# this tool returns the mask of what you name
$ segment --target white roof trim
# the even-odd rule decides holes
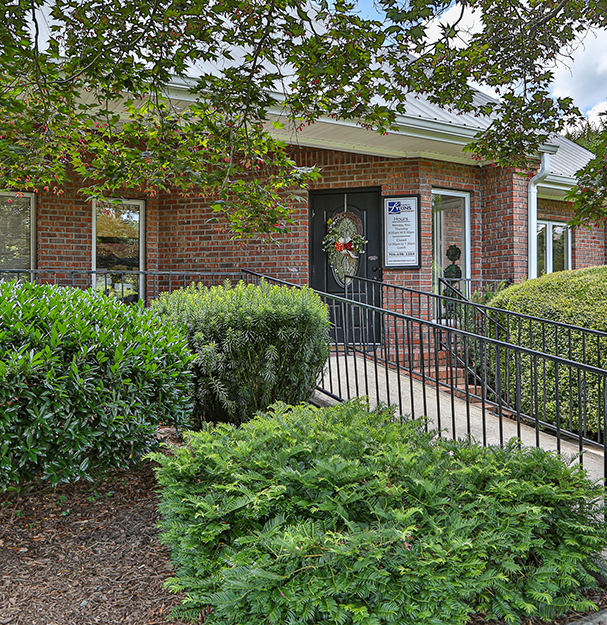
[[[301,132],[297,132],[286,124],[284,129],[277,130],[269,125],[268,130],[275,137],[296,146],[312,147],[394,158],[422,158],[478,166],[482,166],[486,163],[474,159],[461,149],[473,140],[478,133],[483,131],[482,125],[475,127],[460,125],[446,121],[404,114],[396,117],[395,124],[398,130],[389,130],[385,134],[394,137],[410,138],[432,142],[425,146],[417,146],[415,150],[401,149],[393,144],[389,147],[362,140],[364,133],[375,132],[363,128],[354,120],[346,120],[323,117],[314,122],[316,127],[324,125],[333,128],[337,126],[350,129],[350,136],[341,140],[335,137],[325,138],[316,135],[306,137],[305,129]],[[577,183],[575,178],[551,174],[538,187],[540,196],[560,197]],[[185,103],[196,101],[197,97],[189,92],[189,88],[195,84],[195,80],[189,81],[175,78],[169,86],[167,96]],[[557,143],[549,142],[540,147],[537,157],[543,152],[553,155],[560,149]],[[277,106],[268,111],[271,120],[279,121],[285,118],[284,110]],[[451,150],[446,149],[445,153],[438,151],[436,142],[452,146]],[[272,94],[279,101],[284,100],[284,94],[276,92]]]
[[[577,181],[574,177],[560,176],[553,174],[549,174],[538,186],[539,197],[545,199],[564,199],[564,195],[576,185]]]

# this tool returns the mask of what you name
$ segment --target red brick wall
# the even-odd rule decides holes
[[[198,197],[181,197],[177,194],[164,194],[160,197],[158,209],[158,269],[165,270],[216,271],[220,273],[242,268],[246,268],[288,281],[306,284],[308,276],[308,214],[306,202],[296,209],[295,217],[296,223],[290,234],[278,237],[278,243],[265,243],[259,240],[240,242],[232,240],[223,223],[209,223],[215,216],[205,199]]]
[[[299,147],[292,150],[294,158],[302,165],[320,167],[322,177],[310,188],[314,190],[380,187],[382,195],[419,194],[421,198],[422,246],[422,267],[418,270],[384,270],[384,280],[390,283],[424,289],[431,289],[432,257],[432,190],[448,189],[469,192],[471,203],[472,278],[521,279],[527,276],[527,180],[510,170],[462,165],[426,159],[393,159],[342,152]],[[305,192],[295,214],[296,224],[289,235],[279,237],[279,245],[253,241],[239,243],[232,240],[222,225],[208,222],[214,217],[206,200],[164,193],[157,199],[146,198],[146,269],[153,270],[222,271],[245,267],[290,281],[306,283],[309,275],[308,198]],[[76,181],[59,196],[42,193],[37,196],[38,268],[64,267],[86,269],[91,267],[92,235],[92,207],[77,191]],[[573,232],[573,268],[606,263],[606,232],[603,228],[590,231],[579,229]],[[570,216],[569,204],[563,202],[539,200],[539,218],[566,222]],[[127,193],[127,197],[142,199],[137,193]]]
[[[38,269],[57,268],[64,268],[90,270],[92,266],[92,203],[78,193],[79,183],[75,182],[63,189],[61,196],[42,192],[37,194],[37,265]],[[145,198],[135,192],[124,192],[121,197],[133,199],[144,199],[146,204],[145,214],[146,232],[146,260],[147,268],[152,270],[157,268],[158,250],[158,200],[154,198]]]
[[[518,282],[528,276],[527,203],[527,193],[528,181],[511,170],[487,166],[482,169],[482,228],[481,232],[482,248],[482,267],[483,277],[487,279],[511,279]]]
[[[92,210],[90,202],[85,201],[81,195],[77,193],[79,183],[75,182],[65,189],[63,195],[55,195],[44,193],[37,193],[37,265],[38,269],[55,268],[91,269],[92,255]]]
[[[607,234],[605,227],[591,229],[583,228],[574,228],[571,233],[572,239],[572,251],[571,260],[573,269],[606,264],[607,260],[606,250]],[[543,199],[538,199],[538,219],[551,221],[566,222],[570,220],[572,216],[571,204],[568,202]]]
[[[424,288],[431,289],[432,269],[432,190],[439,190],[444,189],[454,191],[464,191],[470,193],[471,213],[471,263],[472,277],[479,277],[478,271],[480,254],[479,243],[479,233],[480,225],[479,214],[481,196],[480,191],[481,171],[478,167],[455,164],[431,160],[421,160],[421,171],[420,190],[422,197],[422,227],[423,247],[422,262],[426,266]],[[447,259],[443,259],[447,265]]]
[[[432,190],[438,188],[470,192],[471,200],[472,265],[474,277],[478,277],[479,260],[482,253],[478,245],[481,224],[480,217],[480,169],[476,167],[424,159],[392,159],[333,151],[298,148],[292,153],[299,164],[307,166],[317,165],[321,170],[322,177],[310,188],[315,190],[330,189],[349,189],[369,187],[381,187],[382,196],[421,194],[422,269],[384,269],[383,277],[385,282],[414,288],[431,289],[432,279]]]

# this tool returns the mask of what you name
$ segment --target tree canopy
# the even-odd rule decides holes
[[[451,0],[375,0],[386,20],[364,19],[350,0],[322,0],[317,4],[295,0],[5,0],[0,9],[0,175],[5,186],[22,190],[43,189],[61,194],[63,184],[76,173],[84,180],[83,192],[97,197],[136,187],[152,195],[162,188],[210,195],[215,210],[225,215],[235,236],[278,233],[288,227],[293,188],[303,187],[318,173],[296,166],[285,146],[268,134],[269,113],[281,108],[296,129],[325,115],[350,120],[381,132],[393,127],[397,115],[406,112],[407,94],[420,93],[442,107],[494,117],[494,123],[468,147],[476,157],[501,165],[525,168],[542,143],[581,115],[570,98],[550,98],[551,67],[587,30],[607,27],[605,0],[464,0],[459,7],[481,11],[482,23],[479,32],[467,33],[461,18],[441,27],[439,38],[427,36],[432,22],[452,6]],[[603,142],[573,199],[582,224],[604,219],[607,156]],[[500,100],[480,104],[472,83],[488,85],[500,94]],[[189,102],[175,96],[175,83],[180,81],[189,88]]]

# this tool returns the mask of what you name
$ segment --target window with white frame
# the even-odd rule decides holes
[[[0,270],[29,270],[35,268],[36,255],[35,234],[35,194],[15,192],[0,191]]]
[[[121,199],[104,201],[93,200],[93,245],[92,268],[95,272],[93,283],[95,287],[126,301],[135,300],[142,296],[144,282],[140,274],[135,274],[145,268],[145,250],[144,237],[145,201]]]
[[[458,247],[460,258],[457,262],[461,272],[462,282],[457,285],[460,289],[466,290],[470,273],[471,264],[470,247],[470,196],[469,192],[437,189],[432,189],[433,213],[432,227],[433,231],[433,278],[434,292],[441,293],[443,289],[438,278],[445,278],[445,270],[451,263],[447,256],[448,249],[452,246]]]
[[[549,221],[538,220],[537,227],[537,276],[560,271],[571,269],[571,235],[569,227],[565,223]]]

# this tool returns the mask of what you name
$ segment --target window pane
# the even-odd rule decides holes
[[[546,261],[546,248],[547,244],[546,235],[547,225],[542,223],[537,223],[537,275],[540,276],[547,272]]]
[[[101,289],[122,299],[129,300],[136,300],[139,292],[139,276],[126,274],[121,272],[139,271],[140,267],[140,208],[138,204],[122,203],[98,203],[96,209],[96,270],[106,269],[112,272],[109,276],[98,276],[96,283],[97,288]]]
[[[567,265],[568,231],[566,226],[556,224],[552,226],[552,267],[554,272],[564,270],[568,268]]]
[[[31,225],[31,201],[29,197],[17,197],[13,195],[0,195],[0,270],[25,270],[31,268],[31,247],[30,243]]]
[[[458,288],[462,288],[461,278],[465,277],[466,269],[464,265],[465,257],[465,234],[464,230],[465,214],[465,198],[433,193],[433,247],[434,256],[433,261],[434,283],[438,284],[438,278],[442,278],[453,282]],[[441,292],[440,286],[436,291]]]

